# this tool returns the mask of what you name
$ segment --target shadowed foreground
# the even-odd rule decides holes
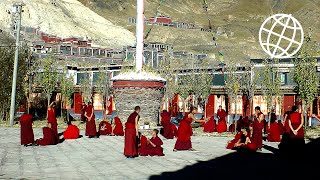
[[[260,179],[258,180],[267,179],[279,179],[283,180],[290,179],[304,179],[319,178],[320,148],[320,137],[304,146],[306,147],[294,150],[289,152],[286,149],[281,147],[281,151],[273,147],[264,145],[264,148],[274,153],[274,154],[250,152],[240,151],[229,154],[207,161],[200,161],[194,165],[188,166],[178,171],[172,172],[165,172],[160,175],[151,176],[149,180],[164,179],[224,179]],[[297,150],[302,156],[297,157]],[[282,145],[287,146],[283,142]]]

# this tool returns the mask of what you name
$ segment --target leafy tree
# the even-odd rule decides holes
[[[257,85],[259,77],[259,74],[257,70],[253,65],[248,64],[246,65],[245,66],[244,73],[242,74],[240,84],[241,82],[241,90],[243,94],[247,96],[250,103],[250,108],[249,106],[250,112],[250,117],[252,112],[253,106],[253,98],[255,94],[256,88],[257,90]]]
[[[9,117],[11,98],[12,81],[13,75],[14,58],[15,52],[15,44],[13,39],[7,34],[3,32],[0,32],[0,77],[1,82],[0,91],[0,120],[8,120]],[[26,81],[28,66],[28,59],[30,58],[30,54],[29,47],[24,44],[20,47],[18,65],[17,83],[16,90],[16,106],[17,108],[21,100],[25,98],[25,90],[24,85]]]
[[[225,83],[225,87],[229,98],[230,99],[230,103],[235,105],[235,115],[237,112],[237,97],[240,92],[241,86],[240,79],[241,81],[241,75],[237,73],[238,68],[236,64],[232,62],[230,63],[229,63],[227,67],[228,71],[226,75]],[[236,126],[236,121],[235,124]]]
[[[37,65],[33,68],[37,68],[38,69],[35,75],[36,85],[42,89],[42,93],[46,96],[47,100],[47,104],[49,107],[50,101],[50,99],[57,86],[57,82],[59,81],[59,76],[57,60],[52,56],[50,56],[46,58],[38,61],[38,65]]]
[[[61,96],[62,96],[61,101],[61,118],[62,116],[62,112],[63,102],[67,103],[66,104],[66,105],[70,105],[72,104],[72,100],[71,96],[73,95],[74,91],[74,81],[73,77],[68,75],[67,73],[67,69],[65,68],[64,67],[62,75],[61,73],[59,79],[60,80],[60,84]],[[68,115],[67,113],[67,117],[68,119]]]
[[[80,91],[82,98],[83,101],[87,103],[91,101],[92,101],[93,87],[92,88],[91,74],[87,73],[84,73],[84,77],[80,80]]]
[[[275,106],[276,108],[275,101],[275,100],[279,100],[279,95],[281,98],[281,89],[280,91],[281,85],[281,77],[278,71],[278,60],[276,59],[272,59],[270,60],[265,60],[264,62],[264,66],[260,71],[261,88],[263,96],[266,99],[267,103],[267,111],[271,113],[272,109],[273,111]],[[271,116],[271,114],[269,114],[269,119]]]
[[[319,52],[317,52],[317,46],[316,42],[312,41],[310,36],[308,36],[305,40],[304,44],[301,49],[297,56],[300,58],[296,58],[294,62],[295,63],[295,67],[294,71],[293,76],[294,81],[297,83],[297,87],[298,93],[301,98],[302,99],[305,116],[307,116],[307,111],[315,98],[316,97],[318,96],[319,77],[317,76],[316,67],[317,60],[316,57]],[[307,121],[305,121],[305,126],[307,126]]]
[[[100,98],[100,102],[102,106],[103,117],[104,117],[106,113],[105,112],[104,104],[106,104],[106,102],[110,93],[109,78],[109,73],[104,70],[104,68],[101,68],[99,71],[99,73],[97,81],[95,87],[96,92],[98,93]]]

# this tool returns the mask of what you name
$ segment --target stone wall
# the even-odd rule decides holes
[[[118,116],[125,122],[130,114],[134,111],[135,106],[141,106],[140,119],[139,124],[143,125],[145,121],[150,122],[150,127],[155,127],[158,122],[158,115],[164,93],[163,89],[141,88],[114,88],[114,99],[116,108],[118,112]]]

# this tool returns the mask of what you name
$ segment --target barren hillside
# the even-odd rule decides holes
[[[127,45],[134,45],[135,41],[134,34],[122,27],[115,25],[111,22],[103,17],[97,14],[76,0],[56,0],[54,5],[51,0],[25,0],[25,5],[22,17],[22,26],[27,26],[37,28],[46,33],[56,35],[63,38],[68,37],[87,37],[93,40],[95,44],[101,45],[105,47],[114,48],[121,48]],[[11,15],[6,11],[10,10],[14,0],[0,0],[0,29],[9,30],[11,19]]]
[[[300,21],[305,31],[309,31],[311,27],[313,31],[313,36],[315,40],[320,41],[320,0],[207,0],[209,11],[209,17],[215,29],[219,31],[219,35],[217,39],[226,60],[235,59],[247,60],[249,57],[254,58],[262,58],[266,56],[262,51],[258,41],[258,33],[260,26],[265,19],[271,15],[278,13],[284,13],[291,14]],[[183,30],[166,27],[155,27],[149,37],[146,41],[161,42],[173,44],[179,50],[191,50],[199,52],[216,53],[210,33],[193,30]],[[159,8],[159,15],[170,16],[175,21],[193,23],[200,27],[208,27],[208,19],[203,10],[203,0],[165,0]],[[84,4],[102,16],[105,17],[115,24],[125,27],[135,33],[135,26],[127,24],[127,20],[129,16],[135,16],[136,6],[136,0],[79,0]],[[146,0],[145,9],[145,13],[146,17],[154,16],[160,0]]]

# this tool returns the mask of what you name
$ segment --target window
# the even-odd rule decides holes
[[[287,82],[287,73],[281,73],[281,84],[286,84]]]

